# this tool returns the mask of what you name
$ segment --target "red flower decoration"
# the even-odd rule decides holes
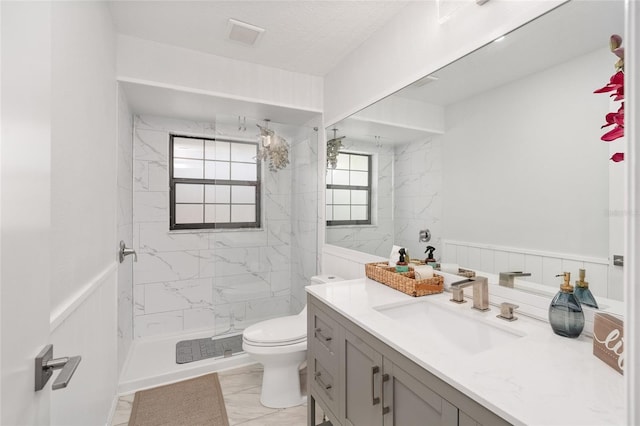
[[[614,101],[622,100],[624,97],[624,71],[617,71],[611,78],[609,83],[605,86],[601,88],[594,91],[594,93],[599,93],[614,92],[609,96],[614,97]]]
[[[624,160],[624,153],[615,153],[610,159],[615,162],[620,162]]]
[[[620,101],[624,100],[624,48],[621,47],[622,39],[619,35],[613,34],[610,39],[610,46],[611,50],[619,59],[615,65],[618,71],[611,77],[609,83],[603,87],[594,91],[594,93],[605,93],[612,92],[610,95],[614,101]],[[606,114],[605,118],[606,122],[601,128],[615,126],[614,128],[606,132],[600,139],[607,142],[615,140],[624,136],[624,103],[623,101],[617,112],[613,112]],[[624,153],[616,153],[610,159],[615,162],[619,162],[624,160]]]

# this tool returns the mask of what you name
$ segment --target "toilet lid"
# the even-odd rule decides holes
[[[248,343],[262,346],[273,345],[271,346],[293,344],[305,341],[307,337],[306,320],[305,316],[294,315],[267,320],[250,326],[243,331],[243,339]]]

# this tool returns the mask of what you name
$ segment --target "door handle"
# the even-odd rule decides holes
[[[315,376],[315,379],[320,385],[322,387],[326,390],[328,390],[332,389],[332,385],[328,384],[330,385],[325,384],[323,380],[321,378],[321,372],[316,372],[314,376]]]
[[[322,339],[326,342],[330,342],[332,339],[333,338],[329,336],[325,336],[323,333],[322,335],[322,329],[318,327],[317,329],[316,327],[314,331],[316,335]]]
[[[49,344],[38,355],[35,360],[35,391],[42,390],[52,375],[54,370],[60,369],[62,370],[52,385],[53,390],[61,389],[66,387],[70,381],[81,360],[81,356],[68,357],[64,357],[53,359],[53,345]]]
[[[381,389],[381,395],[383,403],[384,405],[384,399],[385,401],[384,394],[384,383],[390,380],[389,374],[383,374],[382,376]],[[385,407],[383,404],[382,413],[384,415],[390,412],[390,407],[388,406]]]
[[[374,386],[375,379],[375,375],[379,373],[380,369],[379,370],[379,366],[374,366],[372,367],[371,378],[371,387],[372,405],[376,405],[380,403],[380,397],[376,397],[375,394],[375,384]]]

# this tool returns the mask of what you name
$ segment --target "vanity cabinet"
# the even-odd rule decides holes
[[[382,355],[369,346],[361,339],[346,330],[344,341],[344,375],[343,382],[345,390],[344,401],[344,424],[350,426],[364,425],[383,426],[384,402],[383,394],[384,380],[389,378],[383,371],[383,359]]]
[[[309,408],[308,425],[314,425],[316,402],[334,426],[412,426],[416,425],[437,426],[480,426],[509,425],[504,420],[433,375],[361,328],[313,296],[308,294],[308,380]]]

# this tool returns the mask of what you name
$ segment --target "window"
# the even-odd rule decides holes
[[[336,169],[329,169],[327,173],[326,206],[326,217],[328,226],[337,225],[358,225],[371,224],[371,168],[372,160],[371,155],[343,152],[339,152]]]
[[[235,228],[256,228],[260,226],[260,162],[256,161],[258,144],[251,142],[242,142],[174,135],[170,135],[170,229]]]

